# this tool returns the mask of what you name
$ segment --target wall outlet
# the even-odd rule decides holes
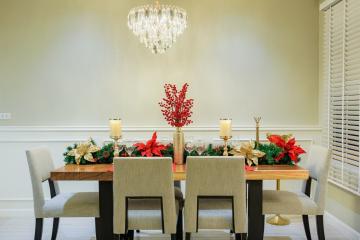
[[[0,120],[10,120],[11,118],[11,113],[0,113]]]

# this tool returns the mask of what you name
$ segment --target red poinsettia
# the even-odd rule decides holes
[[[279,161],[284,158],[288,156],[293,162],[297,163],[299,155],[305,153],[305,150],[300,147],[299,145],[294,145],[297,143],[296,142],[295,138],[290,138],[290,140],[288,136],[272,135],[270,135],[267,137],[269,141],[277,146],[283,150],[274,160]]]
[[[138,143],[134,144],[134,145],[141,154],[143,156],[150,157],[154,156],[158,156],[162,157],[162,153],[161,152],[162,150],[166,150],[166,146],[158,143],[157,140],[157,134],[158,133],[154,132],[151,139],[146,142],[146,144],[142,143]]]
[[[193,112],[190,110],[193,106],[193,99],[186,99],[186,95],[189,84],[185,83],[179,92],[175,84],[165,84],[164,89],[165,87],[165,93],[166,97],[162,99],[162,102],[159,102],[160,107],[163,114],[168,124],[174,127],[182,127],[191,124],[192,122],[190,118]]]

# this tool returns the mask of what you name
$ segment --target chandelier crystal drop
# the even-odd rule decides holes
[[[187,26],[187,15],[185,10],[176,6],[164,5],[157,3],[153,5],[147,5],[136,7],[130,10],[128,17],[128,27],[132,30],[135,35],[139,37],[141,42],[154,53],[163,53],[175,43],[178,36],[182,34]]]

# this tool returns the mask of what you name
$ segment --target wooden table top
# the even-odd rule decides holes
[[[113,177],[113,165],[111,164],[82,165],[68,164],[51,172],[51,180],[74,181],[112,181]],[[292,180],[304,180],[308,179],[309,175],[309,171],[305,169],[298,166],[280,165],[260,165],[251,170],[246,170],[246,179],[249,180],[278,180],[276,179],[285,180],[285,179]],[[186,165],[173,165],[174,181],[186,180]]]

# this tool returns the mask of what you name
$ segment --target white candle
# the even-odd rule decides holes
[[[109,120],[110,130],[110,137],[113,137],[120,138],[122,134],[122,124],[121,119],[111,119]]]
[[[228,137],[228,138],[232,136],[232,123],[231,119],[220,119],[220,137]]]

